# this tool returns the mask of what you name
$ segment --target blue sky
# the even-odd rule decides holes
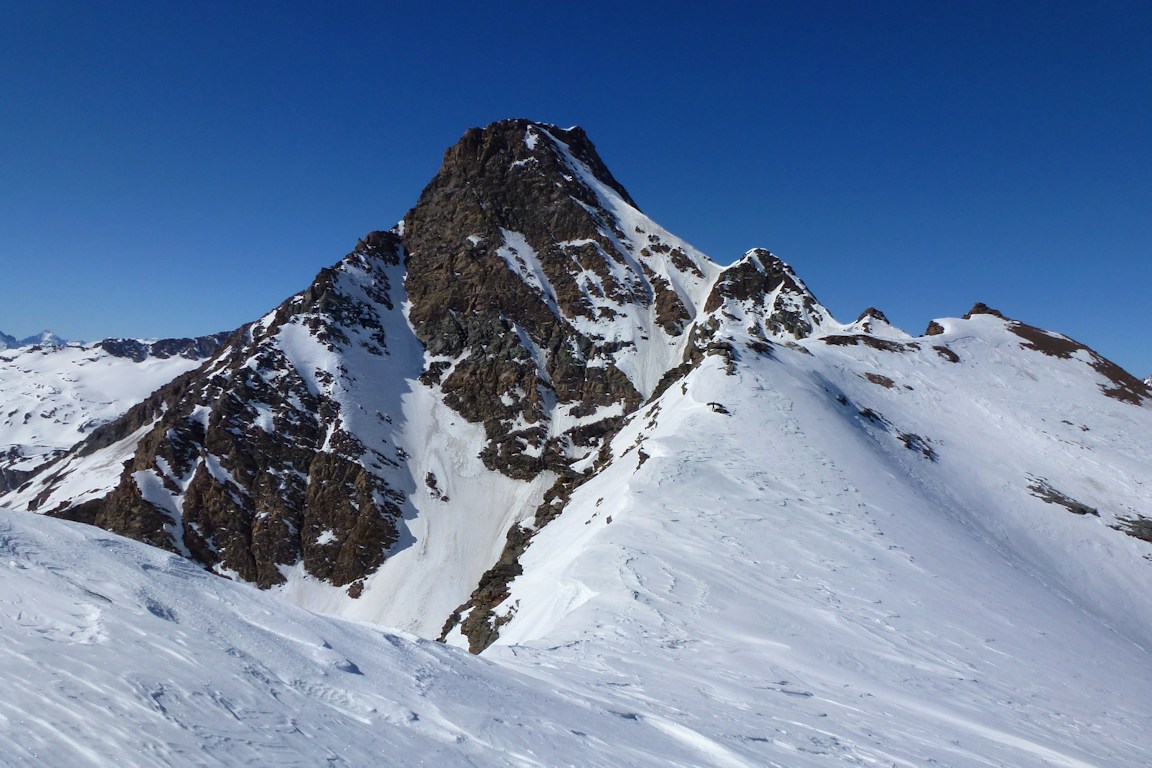
[[[1152,372],[1148,325],[1152,288],[1152,4],[1145,2],[808,2],[524,4],[516,3],[69,2],[0,2],[0,330],[21,337],[48,327],[70,338],[194,335],[235,327],[274,306],[348,251],[364,232],[393,225],[415,201],[448,147],[469,127],[512,116],[585,127],[613,172],[650,216],[724,263],[753,246],[767,247],[789,262],[836,316],[846,321],[873,304],[911,333],[921,333],[930,318],[961,315],[978,299],[1023,320],[1073,335],[1142,377]]]

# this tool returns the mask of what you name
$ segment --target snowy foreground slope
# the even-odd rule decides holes
[[[683,765],[679,740],[576,689],[552,689],[521,673],[437,643],[373,627],[315,616],[266,593],[213,576],[185,559],[91,527],[0,510],[0,633],[0,664],[6,691],[0,699],[0,764],[7,766],[426,766],[564,766]]]
[[[1096,520],[1036,501],[1038,537],[1059,537],[1130,565],[1128,589],[1091,605],[1063,587],[1067,572],[1021,559],[1002,536],[1010,509],[993,509],[983,524],[940,496],[931,473],[944,470],[901,446],[882,446],[864,425],[827,407],[827,385],[797,350],[779,350],[779,360],[751,361],[731,377],[715,357],[631,423],[615,441],[620,454],[600,477],[578,489],[568,509],[538,535],[512,593],[519,609],[498,642],[481,659],[416,637],[305,613],[274,596],[209,575],[187,560],[84,526],[18,513],[0,515],[2,668],[8,689],[0,708],[9,738],[0,743],[0,761],[7,765],[285,765],[1076,766],[1141,766],[1152,760],[1146,733],[1152,665],[1138,635],[1150,622],[1148,570],[1095,534]],[[731,415],[712,412],[712,398],[720,398]]]

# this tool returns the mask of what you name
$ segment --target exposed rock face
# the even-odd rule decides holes
[[[482,456],[487,467],[524,480],[548,470],[557,478],[529,527],[513,525],[499,560],[445,626],[445,633],[459,624],[476,652],[496,638],[500,621],[491,610],[507,596],[507,583],[519,573],[518,559],[533,535],[559,509],[552,504],[593,473],[591,461],[620,426],[621,416],[636,409],[691,344],[686,331],[703,301],[714,266],[642,216],[624,188],[611,176],[581,129],[562,130],[521,121],[508,121],[470,132],[446,154],[442,169],[404,220],[404,237],[410,253],[407,287],[412,306],[409,319],[431,357],[425,379],[440,382],[447,403],[471,421],[483,423],[489,442]]]
[[[990,315],[1004,319],[1005,316],[1000,312],[987,306],[982,302],[977,302],[963,317],[963,319],[970,319],[976,315]]]
[[[807,338],[828,319],[827,313],[787,264],[765,249],[753,249],[732,265],[723,271],[713,287],[704,308],[706,312],[713,312],[726,304],[739,306],[745,315],[760,323],[760,334],[797,339]]]
[[[557,427],[557,416],[586,428],[588,418],[609,407],[635,408],[648,394],[645,379],[622,371],[620,359],[635,356],[639,347],[679,338],[695,312],[693,302],[704,277],[699,258],[645,226],[628,193],[610,174],[581,128],[563,130],[513,119],[467,133],[445,156],[443,166],[404,221],[404,237],[409,253],[407,289],[412,304],[409,319],[433,359],[426,376],[439,382],[450,405],[471,421],[483,423],[491,441],[484,457],[487,466],[517,478],[530,478],[544,470],[558,470],[590,451],[575,444],[571,430]],[[620,210],[637,215],[625,222]]]
[[[96,346],[114,356],[126,358],[139,362],[152,358],[166,359],[177,356],[189,359],[205,359],[215,352],[227,339],[229,332],[224,332],[212,335],[194,338],[166,339],[154,341],[144,341],[132,339],[112,338],[99,341]]]

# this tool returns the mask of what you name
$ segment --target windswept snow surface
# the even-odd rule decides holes
[[[637,415],[615,440],[613,465],[577,490],[564,513],[540,532],[521,560],[525,574],[513,582],[500,641],[484,655],[529,669],[551,685],[581,687],[612,707],[681,741],[689,764],[735,766],[1137,766],[1152,765],[1152,744],[1147,737],[1152,670],[1152,546],[1108,528],[1115,512],[1148,511],[1152,422],[1149,410],[1107,398],[1069,361],[1021,351],[999,318],[949,322],[950,332],[931,341],[952,344],[962,362],[951,363],[925,342],[917,353],[807,342],[809,352],[777,346],[770,357],[747,353],[732,376],[716,356]],[[1063,492],[1098,509],[1098,514],[1075,515],[1028,492],[1029,477],[1061,478]],[[899,431],[929,437],[935,458],[901,444]],[[898,381],[890,388],[864,377],[884,355],[884,372]],[[860,413],[867,407],[887,421],[887,427]],[[730,414],[714,412],[707,403],[720,402]]]
[[[40,766],[565,766],[685,765],[680,738],[659,723],[643,723],[577,690],[552,690],[507,667],[413,636],[311,614],[264,592],[208,574],[190,561],[87,526],[0,510],[0,633],[0,665],[6,692],[0,699],[0,764],[11,767]]]
[[[732,766],[1144,767],[1152,761],[1147,731],[1152,665],[1146,646],[1152,589],[1141,543],[1115,534],[1093,515],[1077,516],[1022,492],[975,508],[944,490],[973,469],[963,444],[989,425],[959,423],[944,405],[933,418],[938,459],[932,462],[859,416],[858,409],[873,406],[895,425],[921,411],[896,398],[934,397],[965,378],[939,355],[902,358],[894,365],[916,389],[889,390],[854,373],[868,369],[867,357],[846,362],[815,340],[812,355],[777,346],[772,357],[746,357],[732,377],[715,357],[636,415],[614,443],[613,465],[577,490],[565,512],[541,532],[524,557],[500,643],[479,658],[395,631],[313,615],[268,594],[220,579],[175,556],[94,529],[30,515],[1,513],[0,666],[9,689],[0,702],[0,763],[7,765],[205,765]],[[1148,441],[1117,446],[1112,419],[1147,419],[1143,410],[1119,403],[1079,412],[1064,449],[1046,454],[1038,473],[1083,461],[1089,438],[1102,456],[1149,455]],[[950,340],[963,355],[995,358],[1004,333],[984,318],[951,324]],[[1061,363],[1040,358],[1029,372],[1053,382],[1051,410],[1039,410],[1033,421],[1060,430]],[[1064,489],[1102,509],[1132,503],[1139,487],[1101,483],[1096,496],[1081,487]],[[1030,454],[1026,443],[986,447],[990,484],[1017,471],[1007,457]],[[965,395],[986,398],[989,420],[1006,420],[1014,404],[993,405],[991,380]],[[1057,559],[1039,557],[1052,542],[1064,542]],[[1020,416],[1012,435],[1030,439]],[[1080,584],[1087,562],[1100,573]],[[721,402],[731,415],[713,412],[708,402]]]

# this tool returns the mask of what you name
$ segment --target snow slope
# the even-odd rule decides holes
[[[618,455],[604,474],[577,490],[567,510],[540,534],[524,558],[525,576],[513,583],[517,612],[485,660],[407,635],[309,614],[271,595],[209,575],[184,559],[91,528],[19,513],[1,513],[0,666],[10,687],[0,706],[10,738],[0,743],[0,761],[8,765],[286,765],[745,766],[1140,766],[1152,759],[1144,734],[1152,669],[1148,653],[1108,622],[1129,611],[1133,626],[1150,626],[1148,576],[1129,559],[1135,605],[1117,597],[1087,612],[1077,597],[1052,588],[1060,573],[1032,568],[959,508],[943,505],[929,483],[909,482],[910,468],[941,468],[901,446],[880,446],[871,430],[844,415],[807,354],[778,347],[775,358],[746,359],[734,377],[714,357],[635,418],[613,444]],[[1054,524],[1094,522],[1039,503],[1034,511]],[[712,412],[720,400],[732,415]]]
[[[640,723],[575,690],[550,690],[525,675],[452,648],[404,634],[309,614],[271,595],[209,574],[189,561],[91,527],[0,510],[0,633],[0,664],[6,689],[0,701],[0,763],[6,766],[453,766],[558,766],[687,765],[681,743],[658,727]]]
[[[1021,351],[1001,319],[978,315],[904,353],[811,340],[800,348],[774,347],[770,355],[744,354],[733,376],[716,356],[639,413],[615,440],[613,465],[577,490],[565,511],[534,538],[502,613],[512,617],[486,656],[530,668],[551,684],[582,685],[682,741],[703,766],[1140,766],[1152,763],[1152,747],[1146,737],[1152,668],[1152,546],[1108,528],[1116,512],[1149,511],[1152,412],[1102,395],[1077,362]],[[1099,513],[1076,515],[1029,492],[1030,477],[1044,477]],[[899,430],[929,436],[935,459],[898,438]],[[863,376],[879,370],[896,381],[890,389]],[[948,344],[962,360],[953,364],[930,346]],[[720,402],[730,414],[713,412],[709,402]],[[887,425],[860,413],[869,408]]]

